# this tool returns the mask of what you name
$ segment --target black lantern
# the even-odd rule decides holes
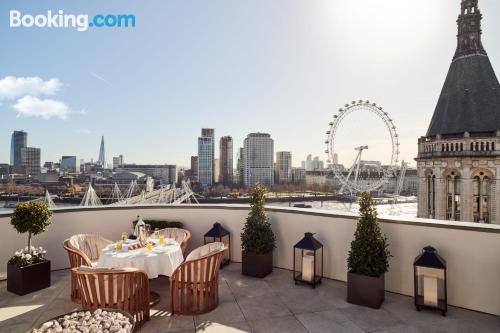
[[[428,246],[423,249],[422,253],[415,258],[414,265],[414,284],[415,306],[419,312],[423,307],[436,309],[441,311],[443,316],[446,316],[447,306],[447,292],[446,269],[446,261],[438,254],[436,249],[430,246]]]
[[[294,247],[294,263],[293,267],[295,284],[302,283],[310,284],[314,288],[321,282],[323,275],[323,246],[319,241],[314,238],[312,233],[309,232],[305,234],[304,238],[297,243]]]
[[[213,226],[204,236],[204,244],[215,242],[222,242],[229,250],[225,251],[221,266],[224,266],[230,263],[231,259],[230,238],[230,232],[224,228],[222,226],[220,223],[216,222]]]

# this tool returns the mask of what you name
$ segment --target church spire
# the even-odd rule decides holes
[[[457,45],[457,49],[454,58],[454,60],[461,57],[470,55],[479,54],[487,55],[483,47],[481,40],[481,33],[482,35],[481,25],[482,15],[478,7],[478,0],[462,0],[461,5],[461,12],[457,21],[458,26]]]

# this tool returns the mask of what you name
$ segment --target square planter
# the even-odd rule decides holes
[[[380,308],[385,298],[385,274],[383,274],[379,277],[372,277],[348,272],[347,283],[348,290],[347,299],[348,302],[353,304],[370,307],[376,309]]]
[[[49,260],[43,262],[19,268],[15,265],[7,264],[7,290],[18,295],[23,295],[49,287],[51,284],[51,265]]]
[[[273,252],[271,252],[264,254],[242,253],[242,274],[254,277],[261,278],[265,277],[272,272],[273,268]]]

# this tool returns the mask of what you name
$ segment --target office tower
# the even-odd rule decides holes
[[[214,161],[214,183],[219,183],[220,181],[220,160],[217,158],[215,158]]]
[[[306,171],[313,171],[312,155],[310,154],[309,154],[306,159],[305,163],[305,167]]]
[[[323,171],[324,167],[324,162],[320,160],[319,161],[319,157],[315,156],[311,163],[311,169],[308,171]]]
[[[202,135],[198,139],[198,183],[203,187],[208,187],[213,185],[214,181],[214,129],[203,128],[202,131]]]
[[[282,151],[276,153],[276,161],[275,170],[276,180],[275,178],[276,183],[283,184],[290,183],[292,180],[292,159],[291,152]]]
[[[338,165],[338,155],[339,154],[335,153],[333,155],[333,162],[332,160],[333,165]]]
[[[225,136],[220,138],[219,152],[220,156],[219,160],[220,164],[220,181],[223,185],[228,186],[233,185],[233,140],[231,136]]]
[[[461,11],[457,20],[458,28],[456,51],[451,64],[426,135],[418,139],[418,153],[417,160],[419,181],[418,192],[418,217],[435,219],[500,224],[500,186],[498,186],[498,157],[500,153],[500,85],[482,43],[481,26],[482,15],[477,0],[461,1]]]
[[[198,156],[191,156],[191,181],[197,183],[198,181]]]
[[[244,148],[240,147],[238,151],[237,162],[237,182],[239,185],[243,185],[244,183]]]
[[[292,180],[293,184],[297,185],[301,185],[305,184],[306,176],[306,170],[303,168],[293,168],[292,171]]]
[[[102,166],[104,169],[106,166],[106,157],[104,140],[104,136],[102,136],[100,146],[99,153],[99,157],[97,163],[98,164]]]
[[[79,170],[79,166],[77,162],[77,157],[75,156],[62,156],[59,168],[61,172],[66,172],[75,173]]]
[[[22,164],[21,153],[21,149],[25,147],[27,147],[27,139],[28,133],[24,131],[14,131],[12,134],[11,139],[10,160],[10,164],[13,166],[21,166]]]
[[[115,169],[124,165],[124,159],[123,155],[119,155],[118,157],[113,157],[113,169]]]
[[[40,174],[41,158],[41,152],[40,148],[26,147],[21,147],[21,162],[23,167],[24,165],[27,174],[36,177]]]
[[[248,187],[253,186],[257,183],[261,183],[270,187],[274,184],[274,143],[269,134],[261,133],[250,133],[244,141],[244,185]]]

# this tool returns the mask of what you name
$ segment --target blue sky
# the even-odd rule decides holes
[[[42,148],[42,161],[56,161],[63,155],[76,155],[87,160],[97,158],[101,134],[105,135],[108,157],[124,154],[126,162],[189,164],[189,157],[196,154],[198,136],[202,127],[214,127],[217,139],[224,135],[234,136],[235,147],[240,147],[246,134],[257,131],[272,133],[276,151],[292,151],[295,166],[309,153],[325,158],[325,133],[334,111],[352,99],[369,99],[383,106],[391,115],[400,130],[402,158],[412,162],[416,154],[418,137],[425,134],[455,49],[456,21],[460,0],[387,0],[382,2],[369,0],[264,0],[244,1],[222,0],[198,1],[182,0],[106,1],[24,1],[2,0],[0,7],[0,81],[7,77],[56,79],[39,98],[63,103],[51,106],[57,111],[48,120],[21,112],[21,97],[0,100],[0,162],[8,162],[11,131],[21,128],[29,132],[29,145]],[[9,12],[13,8],[30,15],[63,9],[67,13],[93,15],[97,13],[132,14],[136,15],[136,27],[132,29],[93,29],[80,33],[72,29],[8,28]],[[344,125],[339,146],[340,161],[348,163],[355,157],[352,148],[359,142],[371,144],[366,158],[383,159],[387,156],[388,137],[378,120],[358,115]],[[500,72],[500,2],[492,0],[479,0],[483,15],[483,42],[495,69]]]

